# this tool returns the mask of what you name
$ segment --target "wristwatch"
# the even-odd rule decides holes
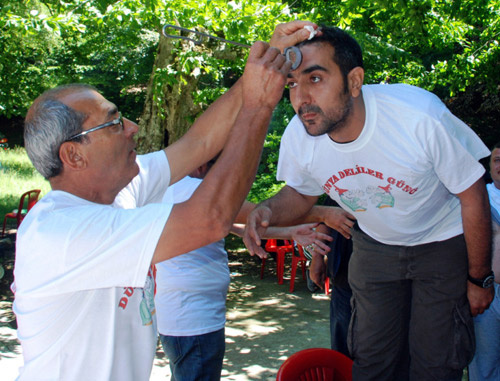
[[[492,270],[489,274],[488,274],[483,278],[474,278],[469,275],[468,276],[468,280],[472,283],[482,288],[489,288],[493,286],[494,282],[494,274]]]

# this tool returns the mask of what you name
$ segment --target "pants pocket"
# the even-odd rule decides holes
[[[448,363],[449,367],[459,370],[464,368],[471,362],[475,352],[475,336],[472,316],[471,316],[469,303],[466,298],[456,304],[453,311],[453,339],[451,342],[450,355]]]

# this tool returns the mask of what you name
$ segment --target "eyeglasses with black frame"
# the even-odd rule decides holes
[[[120,125],[123,131],[124,127],[124,124],[123,119],[121,113],[119,113],[119,117],[111,121],[83,131],[77,134],[73,135],[64,141],[70,141],[82,136],[86,135],[97,130],[111,126]]]

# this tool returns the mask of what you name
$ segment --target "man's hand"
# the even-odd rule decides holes
[[[494,297],[494,287],[484,289],[475,285],[470,282],[467,282],[467,295],[469,302],[472,316],[476,316],[485,312],[488,308]]]
[[[322,255],[326,255],[330,251],[330,247],[323,242],[326,241],[332,241],[333,239],[330,235],[320,232],[315,229],[320,223],[310,223],[312,224],[295,225],[297,226],[290,227],[292,239],[298,244],[304,247],[310,245],[314,245],[314,252]]]
[[[263,237],[268,226],[273,212],[266,206],[259,205],[248,216],[244,234],[243,235],[243,241],[251,256],[256,255],[262,258],[267,258],[267,253],[261,246],[261,237]]]
[[[269,107],[272,111],[281,98],[285,85],[287,75],[290,70],[292,63],[286,61],[285,57],[281,55],[278,49],[270,47],[267,43],[257,41],[251,48],[242,79],[243,79],[243,87],[242,91],[243,101],[242,107],[252,109],[257,109],[263,107]]]
[[[314,252],[312,258],[309,268],[309,275],[311,280],[322,289],[324,289],[324,285],[326,278],[326,267],[325,260],[324,256]]]
[[[272,37],[271,36],[270,45],[277,48],[282,52],[283,52],[285,48],[296,45],[296,44],[308,39],[310,36],[311,31],[303,27],[306,26],[311,26],[315,31],[318,27],[317,24],[307,21],[301,21],[297,20],[291,22],[280,24],[276,27]]]
[[[354,225],[356,218],[351,214],[345,211],[339,207],[324,207],[324,223],[331,228],[337,230],[341,234],[347,239],[351,239],[351,229]]]

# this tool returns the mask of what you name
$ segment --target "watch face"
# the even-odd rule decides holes
[[[484,288],[488,288],[493,286],[494,280],[494,276],[488,276],[484,281],[482,287]]]

